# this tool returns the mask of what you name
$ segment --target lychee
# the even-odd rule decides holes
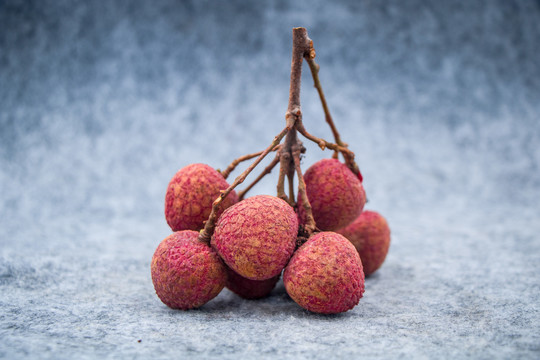
[[[217,254],[208,245],[198,241],[198,232],[187,230],[173,233],[161,242],[154,253],[151,264],[151,275],[156,293],[162,302],[171,308],[185,310],[200,307],[218,295],[225,285],[227,276],[225,266]]]
[[[200,230],[204,227],[204,223],[208,218],[211,212],[213,203],[220,194],[220,190],[225,190],[229,185],[220,173],[208,165],[202,164],[192,164],[183,168],[176,173],[171,180],[168,186],[165,199],[165,215],[167,222],[173,231],[186,230]],[[232,191],[222,202],[218,216],[228,207],[239,201],[235,191]]]
[[[339,229],[348,225],[358,217],[364,207],[366,200],[365,192],[361,181],[347,166],[336,159],[323,159],[312,165],[305,173],[304,178],[306,185],[306,192],[311,205],[314,219],[318,228],[327,231],[331,231]],[[304,213],[302,204],[299,201],[299,216],[302,222],[304,222]]]
[[[356,248],[361,258],[366,276],[371,274],[377,270],[383,263],[389,250],[390,240],[390,229],[385,218],[378,213],[373,211],[364,211],[355,221],[343,229],[337,231],[346,237]]]
[[[217,223],[211,243],[221,257],[230,268],[241,276],[253,280],[265,280],[277,276],[286,265],[294,250],[298,228],[298,220],[293,208],[282,199],[267,195],[258,195],[246,199],[232,206],[223,212]]]
[[[333,314],[348,311],[357,305],[364,292],[364,275],[361,260],[354,246],[343,236],[333,232],[322,232],[313,236],[295,252],[285,270],[283,280],[287,292],[294,301],[302,307],[313,312],[327,314]]]
[[[247,279],[239,275],[229,268],[227,266],[227,274],[228,276],[226,284],[227,288],[244,299],[259,299],[268,296],[274,288],[280,277],[280,274],[269,279],[260,281]]]

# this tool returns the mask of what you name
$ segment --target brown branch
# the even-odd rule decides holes
[[[295,124],[302,119],[302,115],[300,101],[300,95],[302,68],[303,60],[305,56],[310,56],[313,42],[309,39],[306,28],[293,28],[293,40],[291,69],[289,99],[288,105],[285,117],[287,126],[292,130],[288,133],[284,144],[280,150],[280,171],[277,188],[277,196],[289,202],[292,207],[294,204],[294,191],[290,191],[289,197],[285,194],[285,175],[291,180],[294,176],[294,163],[292,160],[292,147],[297,141]]]
[[[313,44],[312,40],[308,37],[306,28],[299,27],[297,28],[293,28],[293,43],[291,69],[289,101],[286,116],[287,125],[292,128],[297,119],[301,117],[300,97],[301,79],[303,58],[310,55],[313,48],[312,44]]]
[[[314,142],[323,150],[327,148],[332,150],[341,152],[350,153],[351,151],[345,147],[326,141],[325,139],[319,138],[307,132],[301,121],[296,123],[296,129],[305,137],[309,140]]]
[[[264,158],[270,152],[280,143],[283,138],[290,130],[290,129],[287,125],[278,135],[274,137],[273,141],[243,173],[239,175],[227,189],[222,191],[219,197],[213,202],[211,214],[205,224],[204,229],[200,231],[198,240],[205,243],[209,243],[214,231],[217,214],[220,208],[220,206],[224,198],[241,183],[242,183],[249,174]]]
[[[310,44],[313,50],[310,54],[310,56],[304,56],[310,68],[315,87],[319,95],[322,106],[325,114],[325,118],[330,127],[334,137],[336,145],[340,147],[340,148],[334,150],[333,158],[338,159],[338,152],[342,153],[345,160],[345,163],[353,173],[359,177],[361,181],[363,180],[359,168],[354,159],[354,153],[347,149],[347,144],[343,142],[332,118],[322,87],[319,76],[320,65],[315,62],[315,51],[313,48],[313,44]],[[320,141],[316,141],[322,149],[324,149]],[[326,141],[325,146],[332,149]],[[309,140],[315,141],[313,138]]]
[[[304,229],[307,233],[307,237],[311,236],[316,229],[316,224],[313,216],[312,209],[311,205],[307,196],[305,183],[301,169],[300,164],[300,155],[302,151],[302,145],[299,140],[293,148],[293,158],[295,170],[298,178],[298,198],[302,205],[305,213],[306,221],[304,225]]]
[[[279,154],[276,154],[276,155],[270,164],[260,173],[256,179],[243,190],[238,193],[239,200],[243,200],[243,197],[244,199],[246,193],[254,187],[262,178],[268,174],[270,174],[273,169],[279,162]]]
[[[327,103],[325,97],[320,80],[318,75],[320,67],[313,58],[305,57],[311,71],[312,77],[314,82],[314,86],[317,90],[323,109],[325,116],[326,121],[330,127],[334,137],[335,143],[341,146],[345,146],[341,140],[340,135],[335,125],[332,117]]]
[[[294,173],[291,175],[287,175],[288,181],[289,197],[290,203],[295,204],[295,200],[294,183]]]
[[[261,155],[263,151],[260,151],[255,153],[245,155],[238,158],[232,161],[230,165],[223,171],[221,171],[221,173],[226,180],[227,178],[230,174],[241,162],[246,161]],[[280,145],[278,145],[271,151],[277,151],[280,147]]]
[[[364,180],[363,179],[358,166],[354,160],[355,154],[345,146],[341,146],[337,144],[329,142],[321,138],[319,138],[307,132],[301,120],[296,123],[296,128],[303,136],[312,141],[318,144],[319,147],[323,150],[326,148],[333,150],[337,152],[338,151],[342,153],[345,159],[345,163],[352,172],[359,177],[360,181]]]
[[[289,203],[289,199],[285,193],[285,189],[284,184],[285,177],[288,173],[290,165],[289,165],[291,160],[290,156],[290,152],[280,151],[279,157],[280,161],[280,168],[277,186],[277,197],[278,197]],[[284,146],[285,149],[289,146]],[[287,138],[286,141],[287,143]]]

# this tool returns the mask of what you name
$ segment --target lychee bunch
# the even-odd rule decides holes
[[[246,199],[232,206],[223,212],[217,223],[211,242],[212,246],[228,266],[235,272],[241,276],[251,280],[264,280],[272,278],[280,274],[293,253],[298,231],[298,221],[297,216],[292,207],[283,200],[273,196],[265,195],[258,195]]]
[[[357,218],[361,213],[366,201],[366,195],[361,181],[347,166],[336,159],[324,159],[315,163],[305,172],[304,177],[307,196],[312,208],[313,216],[317,226],[320,230],[329,231],[333,231],[345,227]],[[303,211],[303,207],[299,204],[299,215],[303,223],[305,215]]]
[[[296,251],[285,270],[283,279],[287,293],[297,303],[304,308],[313,312],[327,314],[333,314],[348,311],[357,305],[364,292],[364,274],[361,260],[354,246],[343,236],[333,232],[322,232],[313,236]]]
[[[204,223],[208,218],[212,209],[212,205],[215,199],[219,196],[221,191],[226,189],[229,185],[220,173],[208,165],[202,164],[192,164],[183,168],[176,173],[171,180],[168,186],[165,199],[165,215],[167,222],[173,231],[186,230],[200,230],[204,227]],[[234,204],[238,201],[238,196],[234,190],[223,201],[219,214],[228,207]]]
[[[200,307],[218,295],[225,285],[227,277],[226,269],[220,258],[208,245],[198,241],[198,232],[186,230],[173,233],[161,242],[154,253],[151,264],[151,275],[156,293],[162,302],[173,309],[181,309],[185,310]]]
[[[174,233],[160,243],[153,256],[151,266],[152,281],[157,295],[167,306],[177,309],[189,309],[201,306],[216,296],[225,285],[233,292],[246,299],[262,298],[270,294],[283,272],[283,282],[290,297],[302,307],[315,313],[332,314],[348,311],[357,305],[364,292],[364,276],[380,267],[387,253],[390,240],[390,231],[384,218],[373,212],[362,212],[367,199],[355,155],[342,140],[330,114],[318,76],[319,66],[315,61],[316,52],[305,28],[293,28],[293,44],[289,98],[285,126],[265,149],[238,157],[221,173],[205,164],[192,164],[178,171],[170,181],[165,198],[165,218]],[[303,60],[308,62],[323,108],[326,120],[332,131],[334,143],[310,134],[304,126],[300,100],[300,84]],[[323,150],[328,149],[335,152],[333,158],[317,161],[302,175],[301,158],[306,149],[298,134],[318,145]],[[259,195],[244,199],[246,193],[279,164],[277,196]],[[234,189],[243,182],[270,152],[276,156],[255,179],[237,194]],[[226,179],[241,163],[253,159],[252,163],[229,185]],[[341,155],[345,163],[338,160]]]
[[[364,270],[366,276],[372,274],[381,266],[385,259],[389,249],[390,241],[390,229],[386,220],[383,216],[376,212],[372,211],[364,211],[355,221],[346,227],[337,231],[347,238],[355,247],[359,254],[363,264]]]

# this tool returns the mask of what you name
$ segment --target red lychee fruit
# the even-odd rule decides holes
[[[318,228],[322,230],[333,231],[346,226],[356,219],[360,214],[366,202],[366,195],[361,181],[347,166],[336,159],[324,159],[315,163],[305,172],[304,177],[306,185],[306,192],[312,208],[314,219]],[[305,214],[300,200],[298,206],[300,221],[304,222]]]
[[[364,275],[361,260],[354,246],[343,236],[333,232],[322,232],[313,236],[295,252],[285,270],[283,279],[286,290],[290,297],[303,308],[316,313],[333,314],[348,311],[357,305],[364,292]]]
[[[390,229],[385,218],[378,213],[373,211],[364,211],[355,221],[346,227],[337,232],[341,234],[347,238],[356,248],[361,258],[366,276],[371,274],[377,270],[383,263],[389,250],[390,240]]]
[[[156,293],[162,302],[171,308],[185,310],[200,307],[218,295],[225,285],[227,277],[225,266],[219,257],[211,247],[199,241],[197,232],[187,230],[173,233],[161,242],[154,253],[151,264],[151,275]]]
[[[220,173],[208,165],[202,164],[192,164],[183,168],[176,173],[171,180],[168,186],[165,199],[165,215],[167,222],[173,231],[186,230],[200,230],[204,227],[204,223],[208,218],[212,209],[212,205],[219,195],[221,190],[225,190],[229,185]],[[218,216],[228,207],[238,202],[238,196],[234,190],[223,201]]]
[[[268,296],[274,288],[280,277],[280,274],[269,279],[260,281],[247,279],[239,275],[229,268],[227,266],[227,274],[228,276],[226,284],[227,288],[244,299],[259,299]]]
[[[253,280],[265,280],[277,276],[285,266],[294,251],[298,227],[298,219],[292,207],[283,200],[273,196],[263,195],[257,195],[246,199],[232,206],[223,212],[217,223],[211,243],[221,257],[230,268],[241,276]]]

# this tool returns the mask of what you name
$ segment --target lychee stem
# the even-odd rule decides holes
[[[291,69],[289,99],[288,106],[285,117],[287,125],[292,129],[288,134],[284,144],[280,150],[280,170],[277,187],[277,196],[288,202],[292,206],[294,206],[294,190],[291,191],[288,197],[285,192],[285,176],[289,177],[289,183],[294,176],[294,163],[292,159],[292,147],[297,141],[295,124],[302,118],[300,99],[301,78],[302,72],[302,65],[304,57],[315,56],[312,45],[313,43],[309,37],[305,28],[297,27],[292,30],[293,40]]]
[[[275,136],[272,142],[257,158],[243,173],[239,175],[227,189],[222,191],[220,195],[213,203],[212,210],[203,230],[200,231],[198,239],[200,241],[208,244],[214,231],[218,211],[223,200],[234,188],[244,181],[249,174],[264,158],[269,153],[280,143],[283,137],[292,129],[287,125],[279,134]]]
[[[284,190],[284,181],[286,176],[290,179],[294,177],[294,164],[292,158],[292,148],[298,140],[295,128],[293,128],[287,135],[284,143],[280,152],[279,151],[280,159],[280,171],[277,188],[277,196],[282,199],[288,202],[292,206],[294,206],[294,192],[292,192],[292,196],[287,196]]]
[[[288,181],[289,195],[289,199],[294,205],[295,201],[294,182],[294,174],[293,172],[292,176],[287,175]]]
[[[300,156],[303,147],[301,142],[299,140],[293,148],[293,155],[294,165],[298,179],[298,197],[302,204],[306,217],[306,222],[304,228],[307,233],[308,237],[311,236],[316,229],[316,224],[313,216],[312,209],[311,205],[307,196],[306,186],[301,169],[300,164]]]
[[[343,150],[347,148],[347,144],[342,141],[339,133],[331,115],[322,87],[319,76],[320,65],[315,62],[314,57],[305,57],[306,61],[309,65],[312,76],[314,82],[314,86],[317,90],[325,114],[325,118],[330,127],[334,137],[336,145],[340,146]],[[333,158],[338,158],[338,151],[341,152],[345,160],[346,165],[362,180],[362,176],[354,159],[354,154],[351,150],[346,151],[333,149],[334,151]]]
[[[291,69],[289,100],[286,116],[287,125],[292,128],[298,118],[301,118],[300,96],[302,65],[303,59],[306,56],[316,57],[312,45],[312,40],[308,37],[306,28],[298,27],[293,29],[293,43]]]
[[[241,162],[246,161],[261,155],[264,151],[260,151],[255,153],[245,155],[238,158],[232,161],[230,165],[223,171],[220,171],[224,178],[227,179],[227,178],[230,174]],[[280,147],[280,145],[278,145],[271,151],[277,151]]]
[[[317,90],[325,115],[325,119],[330,127],[337,145],[344,146],[341,140],[340,135],[335,125],[325,98],[325,97],[319,77],[320,66],[316,63],[314,59],[310,58],[306,58],[306,61],[309,65],[314,83],[314,86]]]
[[[270,174],[273,169],[279,162],[280,157],[278,153],[276,155],[270,164],[260,173],[258,177],[243,190],[237,193],[240,201],[244,198],[245,194],[255,186],[262,178],[268,174]]]
[[[350,170],[362,180],[360,172],[358,166],[354,160],[355,154],[350,150],[346,147],[333,143],[327,141],[321,138],[319,138],[307,132],[300,118],[300,120],[296,122],[295,127],[303,136],[310,140],[314,142],[323,150],[326,148],[336,151],[338,151],[342,153],[345,159],[345,163]]]

